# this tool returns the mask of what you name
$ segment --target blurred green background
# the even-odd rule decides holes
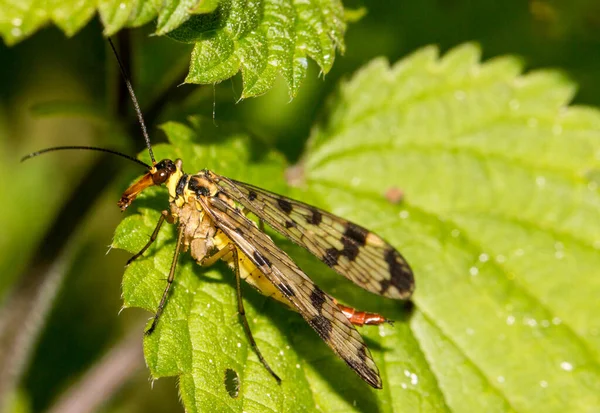
[[[20,157],[36,149],[58,145],[83,144],[114,148],[133,154],[143,148],[143,142],[107,42],[102,38],[102,25],[96,18],[70,40],[54,27],[45,28],[12,48],[0,44],[0,174],[3,180],[0,197],[0,300],[5,306],[7,294],[20,282],[23,289],[44,281],[57,261],[67,270],[38,342],[34,344],[19,394],[26,410],[45,411],[104,355],[124,340],[129,332],[137,333],[140,347],[143,322],[150,316],[138,310],[125,310],[120,316],[120,282],[127,256],[122,250],[106,254],[114,229],[122,216],[116,204],[121,192],[140,170],[134,165],[111,158],[109,167],[96,153],[74,152],[47,155],[20,165]],[[600,2],[591,0],[555,1],[432,0],[419,2],[401,1],[344,3],[349,8],[367,7],[367,15],[348,26],[345,55],[337,57],[332,71],[323,77],[314,63],[296,99],[290,102],[283,80],[265,96],[238,102],[241,88],[240,76],[215,86],[178,85],[185,76],[191,47],[166,38],[150,37],[151,27],[122,31],[118,36],[122,56],[129,68],[155,144],[164,138],[155,126],[166,119],[183,119],[191,113],[215,118],[215,123],[237,121],[283,152],[291,164],[299,158],[313,123],[326,113],[327,97],[339,82],[376,56],[385,56],[393,62],[425,45],[437,44],[443,52],[468,40],[481,44],[484,59],[506,54],[521,55],[528,69],[552,67],[562,70],[581,87],[574,102],[600,107]],[[180,411],[174,379],[162,379],[151,386],[139,352],[138,367],[125,385],[112,394],[103,412]]]

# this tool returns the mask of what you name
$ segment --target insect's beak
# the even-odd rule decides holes
[[[118,201],[118,205],[123,212],[130,204],[134,201],[138,194],[148,187],[155,185],[153,177],[152,171],[149,171],[137,181],[130,186],[122,195],[120,200]]]

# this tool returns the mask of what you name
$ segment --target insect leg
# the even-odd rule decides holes
[[[238,312],[241,317],[243,326],[246,334],[251,345],[263,365],[267,370],[276,380],[279,385],[281,380],[268,364],[262,355],[252,335],[245,313],[241,291],[241,277],[239,267],[239,260],[237,248],[231,243],[209,257],[208,255],[199,262],[203,266],[210,266],[220,259],[230,253],[233,255],[232,260],[234,264],[234,270],[236,277],[236,284],[238,307]]]
[[[215,253],[209,256],[204,257],[200,262],[200,266],[207,267],[211,266],[226,255],[232,252],[235,248],[233,244],[229,244],[223,248]]]
[[[181,249],[184,234],[185,230],[185,225],[181,224],[180,223],[178,236],[175,250],[169,274],[167,281],[167,284],[153,320],[152,324],[148,330],[144,333],[147,335],[151,334],[154,330],[163,311],[171,285],[173,281],[178,258],[179,253]]]
[[[168,216],[168,211],[163,210],[160,217],[158,222],[149,240],[144,247],[127,261],[126,266],[130,265],[131,263],[142,255],[156,239],[159,231],[164,221]]]
[[[233,244],[229,244],[229,247],[233,255],[234,269],[236,280],[236,284],[238,307],[238,312],[241,318],[245,332],[250,343],[260,361],[269,373],[274,377],[278,384],[281,384],[281,380],[277,374],[273,371],[264,358],[261,353],[253,337],[246,317],[241,290],[241,278],[238,257],[238,251]]]

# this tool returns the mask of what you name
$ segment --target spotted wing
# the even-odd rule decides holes
[[[218,228],[224,232],[233,242],[279,290],[296,308],[303,317],[319,335],[334,351],[341,358],[362,378],[373,387],[381,388],[381,381],[377,367],[360,334],[339,309],[331,296],[316,286],[288,255],[276,246],[269,236],[259,230],[252,221],[245,217],[240,211],[218,197],[208,197],[200,196],[199,200],[207,213],[213,220]]]
[[[251,185],[211,173],[211,177],[223,193],[238,202],[287,238],[306,249],[336,271],[368,291],[387,297],[398,299],[408,298],[414,289],[414,278],[410,266],[397,250],[379,236],[358,225],[310,205],[284,197]]]

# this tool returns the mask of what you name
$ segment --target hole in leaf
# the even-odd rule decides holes
[[[224,382],[225,388],[229,395],[233,398],[237,398],[239,394],[240,386],[241,388],[241,383],[239,375],[235,370],[228,368],[225,371]]]

